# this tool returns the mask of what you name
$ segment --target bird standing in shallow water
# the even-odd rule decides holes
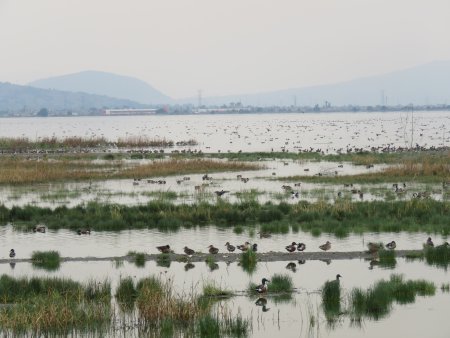
[[[331,244],[328,240],[325,244],[319,246],[320,249],[324,251],[329,251],[327,250],[331,249]]]
[[[212,245],[208,246],[209,250],[209,253],[212,254],[217,254],[219,251],[219,249],[214,247],[215,246]]]
[[[268,289],[267,283],[270,282],[270,281],[265,278],[262,279],[262,284],[256,287],[255,290],[259,293],[265,293],[269,290]]]
[[[389,242],[391,243],[386,244],[386,248],[390,249],[391,250],[395,249],[396,247],[396,242],[394,241]]]
[[[11,249],[9,255],[10,258],[14,258],[16,254],[14,249]]]
[[[230,252],[234,252],[235,250],[235,246],[231,245],[228,241],[225,245],[226,246],[228,251]]]

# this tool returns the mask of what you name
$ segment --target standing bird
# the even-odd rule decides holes
[[[268,291],[268,287],[266,283],[271,282],[265,278],[262,279],[262,284],[256,287],[255,290],[259,293],[266,293]]]
[[[166,254],[171,252],[171,250],[169,245],[163,245],[165,246],[160,246],[156,247],[161,253],[165,253]]]
[[[9,255],[10,258],[14,258],[16,255],[15,250],[13,249],[11,249]]]
[[[396,242],[394,241],[389,242],[391,243],[386,244],[386,248],[390,249],[391,250],[395,249],[396,247]]]
[[[228,241],[225,245],[226,246],[228,251],[230,252],[234,252],[235,250],[235,246],[231,245]]]
[[[184,248],[184,253],[189,256],[192,256],[195,252],[194,250],[189,248],[186,246]]]
[[[214,247],[213,245],[209,245],[208,247],[209,249],[209,253],[212,254],[217,254],[219,251],[219,249]]]
[[[285,248],[287,251],[292,253],[293,252],[297,249],[296,246],[297,244],[295,242],[291,242],[293,243],[285,247]]]
[[[434,247],[434,244],[431,238],[432,237],[428,237],[427,241],[426,242],[426,246],[433,247]]]
[[[320,249],[324,251],[327,251],[331,249],[331,244],[328,240],[325,244],[319,246]]]
[[[306,249],[306,245],[303,243],[298,243],[297,246],[297,250],[300,251],[304,251]]]

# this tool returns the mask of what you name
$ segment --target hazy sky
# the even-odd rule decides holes
[[[330,83],[393,71],[437,60],[450,59],[450,0],[208,0],[0,0],[0,80],[22,84],[41,78],[86,70],[99,70],[137,77],[149,83],[166,94],[175,98],[195,96],[200,88],[205,96],[246,93]]]

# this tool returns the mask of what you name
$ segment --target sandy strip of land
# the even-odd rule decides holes
[[[349,252],[296,252],[292,253],[272,252],[257,253],[258,262],[271,262],[282,261],[305,260],[334,260],[357,259],[372,259],[377,257],[377,254],[372,254],[365,251],[353,251]],[[220,253],[213,255],[202,253],[197,253],[190,257],[183,254],[178,254],[172,253],[165,256],[172,261],[180,261],[199,262],[204,261],[209,256],[213,256],[215,261],[220,262],[234,262],[239,261],[241,253]],[[80,262],[103,261],[114,261],[119,260],[134,261],[133,256],[111,256],[109,257],[62,257],[60,262]],[[409,255],[419,255],[423,250],[395,250],[395,257],[405,257]],[[10,258],[6,259],[0,259],[0,263],[7,263],[32,262],[31,258]],[[146,261],[156,261],[163,256],[160,254],[150,254],[145,256]]]

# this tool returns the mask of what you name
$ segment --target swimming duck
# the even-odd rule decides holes
[[[228,241],[225,245],[226,246],[228,251],[230,252],[234,252],[235,250],[235,246],[231,245]]]
[[[9,255],[10,258],[14,258],[16,255],[15,250],[13,249],[11,249]]]
[[[306,245],[303,243],[298,243],[297,246],[297,250],[300,251],[304,251],[306,249]]]
[[[287,251],[292,253],[292,252],[296,251],[296,245],[298,245],[294,242],[291,243],[291,244],[285,247],[285,248]]]
[[[248,242],[246,242],[242,245],[238,245],[237,248],[242,251],[247,251],[249,247],[250,243]]]
[[[434,244],[431,238],[432,237],[428,237],[427,241],[426,242],[426,246],[433,247],[434,247]]]
[[[293,262],[291,262],[286,265],[286,269],[290,270],[294,272],[296,272],[296,267],[297,267],[295,263]]]
[[[262,279],[262,284],[256,287],[255,290],[259,293],[266,293],[268,291],[268,287],[266,283],[271,282],[265,278]]]
[[[212,254],[217,254],[219,251],[219,249],[214,247],[213,245],[209,245],[208,247],[209,249],[209,253]]]
[[[184,253],[189,256],[192,256],[195,252],[194,250],[189,248],[186,246],[184,248]]]
[[[220,197],[226,193],[230,192],[228,191],[220,190],[222,191],[215,191],[215,194],[219,197]]]
[[[163,245],[165,246],[160,246],[156,247],[158,250],[159,251],[162,253],[168,254],[166,253],[171,253],[171,250],[169,245]]]
[[[37,226],[33,227],[33,232],[37,232],[44,233],[46,232],[46,230],[45,226]]]
[[[391,243],[386,244],[386,248],[390,249],[391,250],[395,249],[396,247],[396,242],[394,241],[389,242]]]
[[[89,228],[85,229],[78,229],[77,231],[78,235],[82,235],[82,234],[84,235],[89,234],[89,236],[91,232]]]
[[[319,246],[320,249],[324,251],[328,251],[331,247],[331,243],[328,241],[324,244]]]

